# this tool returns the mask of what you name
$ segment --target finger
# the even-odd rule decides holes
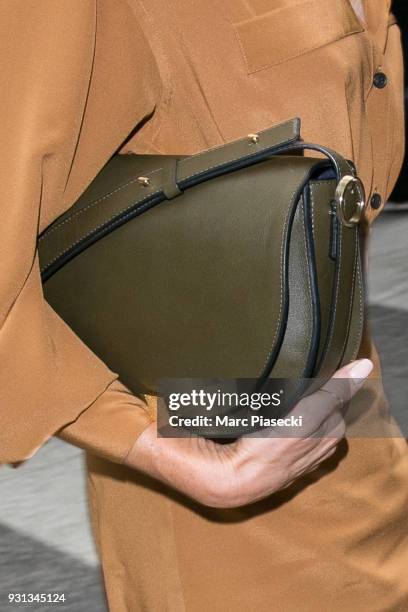
[[[313,462],[300,464],[294,472],[293,470],[290,478],[282,488],[286,488],[290,486],[295,482],[302,476],[311,473],[320,467],[324,462],[335,454],[337,449],[337,444],[335,444],[317,456],[317,457]]]
[[[342,419],[333,420],[331,425],[327,428],[330,430],[329,436],[321,438],[321,443],[316,451],[317,458],[310,463],[309,471],[313,469],[336,452],[338,445],[342,439],[344,439],[346,431],[346,426],[344,420]]]
[[[324,453],[313,463],[308,468],[305,473],[310,473],[314,471],[321,466],[324,462],[335,454],[337,450],[337,444],[336,444],[331,447]]]
[[[340,441],[344,438],[346,429],[344,420],[339,412],[328,418],[326,422],[322,426],[319,431],[319,439],[315,439],[315,444],[309,448],[308,453],[299,454],[297,460],[294,465],[297,476],[312,470],[329,456],[334,453]]]
[[[346,429],[345,422],[342,414],[339,410],[335,410],[322,422],[320,427],[314,432],[313,436],[322,439],[340,439],[344,437]]]
[[[304,424],[302,435],[312,435],[317,432],[322,424],[329,416],[343,407],[358,391],[373,368],[372,362],[367,359],[362,359],[351,363],[337,371],[329,381],[318,390],[312,394],[303,398],[295,407],[291,414],[302,415],[302,420]]]
[[[314,462],[323,454],[333,447],[335,447],[345,435],[346,429],[345,422],[340,412],[336,411],[326,419],[315,433],[304,441],[308,446],[299,447],[298,459],[308,465]]]
[[[334,375],[320,390],[333,395],[341,405],[348,403],[361,387],[372,370],[373,369],[373,365],[371,361],[367,359],[362,359],[351,363],[338,370]]]
[[[275,428],[265,428],[259,431],[252,432],[244,435],[244,439],[259,438],[307,438],[313,436],[320,428],[323,422],[331,415],[343,407],[358,391],[373,368],[372,362],[367,359],[361,359],[353,362],[339,369],[328,382],[315,392],[301,399],[286,416],[292,417],[300,424],[295,427]]]
[[[355,384],[363,383],[372,371],[373,369],[373,362],[369,359],[364,358],[352,362],[344,366],[335,373],[332,378],[344,378],[353,379]]]
[[[340,395],[335,393],[324,392],[320,389],[312,394],[303,398],[296,405],[289,413],[285,416],[288,420],[292,418],[296,426],[291,427],[290,425],[278,428],[272,427],[264,428],[258,431],[252,432],[244,435],[241,439],[274,438],[282,439],[287,438],[307,439],[315,436],[322,437],[320,430],[324,422],[328,419],[335,413],[337,414],[336,418],[341,420],[342,416],[339,410],[344,402],[341,396],[341,390],[337,390]]]

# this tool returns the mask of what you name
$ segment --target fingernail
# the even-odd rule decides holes
[[[367,378],[373,369],[373,363],[368,359],[360,359],[350,364],[349,368],[349,372],[352,378],[357,379],[363,379]]]

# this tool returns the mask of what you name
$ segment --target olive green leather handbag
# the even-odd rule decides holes
[[[359,243],[360,221],[364,207],[364,191],[352,165],[330,149],[301,142],[299,119],[294,119],[256,134],[191,156],[135,155],[114,155],[76,203],[41,234],[38,242],[45,298],[86,344],[135,392],[158,393],[160,378],[250,379],[328,377],[341,365],[356,357],[363,327],[364,287]],[[316,150],[318,157],[303,156],[303,149]]]

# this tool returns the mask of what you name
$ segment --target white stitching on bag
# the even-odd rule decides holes
[[[294,204],[294,198],[298,191],[299,185],[298,184],[295,190],[290,197],[290,202],[286,216],[281,238],[280,263],[280,304],[278,316],[278,323],[276,327],[271,347],[268,353],[265,361],[258,375],[259,376],[262,374],[265,368],[274,349],[276,339],[280,326],[282,312],[283,302],[283,266],[284,244],[284,237],[286,232],[290,214],[292,207]]]
[[[254,152],[252,155],[241,155],[233,159],[229,159],[227,163],[232,163],[241,159],[250,159],[256,155],[270,148],[275,148],[287,142],[288,138],[286,138],[274,144]],[[184,180],[187,180],[210,170],[220,165],[219,163],[207,167],[203,170],[194,173],[184,178]],[[208,151],[204,151],[194,156],[195,158],[206,153]],[[181,160],[180,165],[184,162]]]
[[[50,229],[45,231],[43,235],[39,237],[39,243],[52,233],[67,223],[71,222],[75,218],[79,216],[86,211],[102,201],[108,199],[125,188],[134,183],[137,182],[139,177],[133,179],[122,185],[121,185],[110,192],[91,202],[87,206],[80,210],[73,213],[63,221]],[[160,168],[149,173],[145,176],[149,177],[163,169]]]
[[[127,210],[146,199],[144,197],[143,199],[137,200],[127,207],[120,212],[114,215],[105,221],[101,224],[95,227],[89,232],[76,241],[72,243],[61,252],[44,266],[41,268],[41,272],[43,272],[51,265],[70,250],[70,249],[78,244],[87,238],[99,229],[100,229]],[[122,218],[125,219],[133,214],[137,210],[138,210],[149,202],[144,202],[138,207],[133,211]],[[161,192],[161,190],[158,190],[150,194],[150,196],[154,196]]]
[[[82,209],[74,213],[62,222],[46,231],[39,239],[41,242],[53,232],[65,225],[72,222],[74,218],[76,218],[93,207],[98,203],[111,197],[126,187],[136,182],[139,179],[135,178],[122,185],[94,201]],[[131,207],[145,199],[143,198],[134,202],[129,206],[114,214],[115,215],[107,219],[104,223],[99,225],[66,248],[56,256],[41,269],[41,273],[49,266],[71,249],[85,239],[91,234],[102,227],[116,216],[120,215]],[[255,152],[250,157],[244,154],[232,159],[228,160],[228,163],[232,163],[241,159],[251,158],[266,149],[265,148]],[[188,176],[183,179],[186,180],[212,169],[220,164],[215,164]],[[214,149],[221,148],[225,145],[219,145],[212,149],[208,149],[193,156],[196,158]],[[162,171],[162,167],[146,174],[147,177],[150,177],[156,173]],[[288,137],[272,145],[275,148],[286,142]],[[149,197],[155,195],[161,191],[161,189],[150,194]],[[290,121],[286,123],[289,125]]]

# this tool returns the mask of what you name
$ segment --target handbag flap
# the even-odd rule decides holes
[[[157,392],[159,379],[176,377],[211,378],[259,377],[273,353],[279,349],[288,309],[287,282],[288,252],[293,219],[304,186],[319,160],[292,156],[274,157],[268,160],[197,185],[170,202],[166,200],[146,209],[74,257],[44,284],[46,299],[62,317],[111,369],[120,372],[121,380],[135,391]],[[109,207],[125,206],[124,193],[133,200],[129,191],[113,189],[91,209],[95,224],[99,223],[100,208],[107,214]],[[81,228],[78,216],[58,228],[59,232],[68,231],[71,240]],[[110,330],[105,334],[99,333],[101,329]]]

